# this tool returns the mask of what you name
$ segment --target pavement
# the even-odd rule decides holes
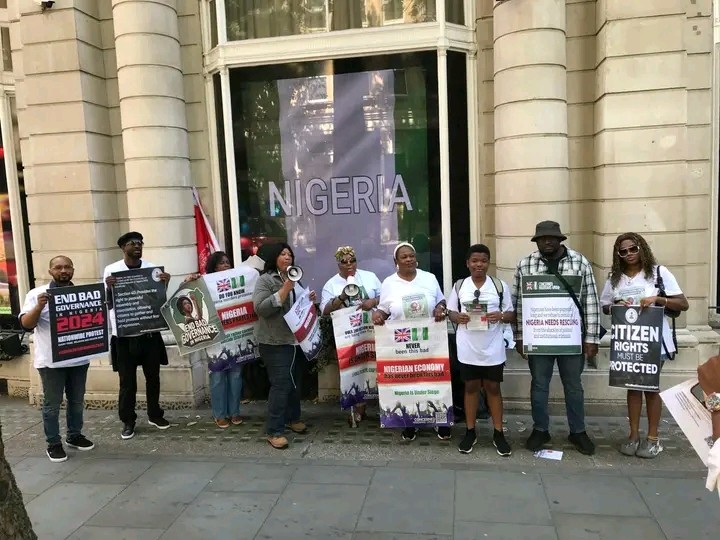
[[[0,417],[8,456],[39,539],[181,539],[277,539],[292,538],[377,540],[404,539],[600,540],[605,539],[716,539],[720,530],[720,498],[704,489],[705,469],[672,419],[664,419],[660,430],[665,450],[655,461],[624,457],[615,448],[626,435],[625,417],[588,417],[588,431],[599,447],[595,456],[582,456],[568,444],[565,418],[552,417],[553,449],[564,451],[561,462],[537,458],[521,446],[532,428],[527,413],[508,414],[506,430],[514,451],[512,458],[498,457],[491,445],[491,428],[481,421],[478,426],[479,443],[471,455],[460,454],[456,448],[465,426],[455,426],[453,441],[439,441],[432,431],[423,431],[414,443],[401,442],[398,431],[380,429],[376,420],[368,419],[356,429],[351,429],[335,405],[303,403],[303,412],[309,427],[308,434],[290,436],[291,446],[287,451],[272,450],[263,437],[264,402],[244,405],[245,424],[221,431],[213,425],[208,409],[166,412],[171,428],[161,432],[140,419],[134,440],[120,440],[120,424],[114,411],[87,410],[85,435],[97,444],[91,452],[68,451],[69,461],[55,465],[46,458],[40,411],[19,400],[0,397]]]

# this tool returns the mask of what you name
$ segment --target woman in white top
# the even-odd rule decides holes
[[[339,309],[356,305],[360,309],[367,311],[374,309],[379,302],[381,284],[376,275],[372,272],[357,269],[357,260],[354,248],[350,246],[340,246],[336,251],[335,256],[338,267],[338,273],[329,279],[323,287],[320,307],[322,314],[326,316]],[[366,403],[364,399],[354,405],[355,424],[366,417]],[[349,283],[353,283],[357,286],[358,294],[353,298],[348,297],[345,290]],[[350,417],[349,422],[352,427],[354,418]]]
[[[386,320],[396,320],[434,317],[435,321],[441,321],[445,320],[446,301],[435,276],[431,273],[418,269],[415,248],[407,242],[402,242],[394,249],[394,260],[398,272],[392,274],[383,281],[380,294],[380,300],[376,310],[373,314],[373,324],[382,326]],[[402,435],[403,440],[411,441],[416,438],[417,428],[410,427],[403,430]],[[437,428],[438,437],[443,440],[449,440],[451,436],[451,427],[443,426]]]
[[[635,233],[624,233],[617,237],[613,250],[613,263],[610,275],[606,282],[600,299],[604,313],[609,314],[611,305],[637,305],[644,307],[656,305],[678,311],[686,311],[690,306],[672,273],[664,266],[658,266],[652,251],[643,237]],[[661,396],[656,392],[644,392],[648,419],[648,432],[646,440],[639,441],[639,426],[642,409],[643,392],[638,390],[628,390],[627,398],[630,433],[628,440],[621,445],[620,452],[629,456],[633,455],[644,458],[655,458],[663,449],[658,436],[658,430],[662,409]],[[665,356],[672,355],[676,350],[666,316],[663,325],[663,352]],[[662,278],[666,296],[659,296],[657,274]]]
[[[448,301],[448,317],[456,326],[457,358],[460,363],[462,378],[465,384],[464,402],[467,431],[458,448],[460,452],[470,454],[477,441],[475,427],[480,391],[484,387],[494,427],[493,443],[499,456],[511,456],[511,448],[504,435],[502,427],[503,415],[503,405],[500,384],[503,380],[503,372],[506,358],[503,323],[513,323],[515,318],[510,291],[507,283],[487,275],[490,259],[490,249],[482,244],[476,244],[467,249],[466,264],[471,276],[456,282]]]

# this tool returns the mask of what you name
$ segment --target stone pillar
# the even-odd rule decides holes
[[[568,153],[566,47],[566,0],[512,0],[495,4],[493,13],[494,25],[494,104],[495,207],[496,261],[501,275],[508,279],[519,258],[534,248],[529,241],[537,222],[547,219],[558,221],[566,232],[570,230]]]
[[[186,112],[178,25],[177,0],[113,0],[112,3],[127,194],[128,229],[141,231],[146,241],[145,258],[159,264],[164,264],[169,273],[179,277],[197,269]]]

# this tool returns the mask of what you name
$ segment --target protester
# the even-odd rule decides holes
[[[160,332],[146,333],[134,336],[118,337],[114,310],[110,308],[108,312],[112,330],[111,347],[112,368],[119,374],[119,386],[118,411],[123,427],[121,438],[125,440],[134,438],[137,416],[135,411],[137,388],[137,367],[141,365],[146,381],[146,395],[148,419],[149,424],[163,430],[169,428],[169,423],[164,417],[164,412],[159,403],[160,389],[160,366],[168,364],[167,352]],[[122,235],[117,242],[123,253],[123,259],[109,265],[104,270],[103,278],[108,289],[108,298],[112,298],[112,288],[118,279],[112,273],[135,269],[156,267],[157,265],[142,259],[144,242],[141,233],[132,231]],[[160,272],[159,279],[167,285],[171,276],[165,272]]]
[[[470,454],[477,441],[475,425],[481,389],[485,392],[494,427],[493,444],[499,456],[511,456],[512,450],[503,433],[503,403],[500,384],[503,380],[503,374],[506,357],[503,330],[504,323],[514,322],[515,316],[508,285],[504,282],[487,274],[491,256],[489,248],[481,243],[469,247],[466,257],[466,264],[471,276],[458,280],[455,284],[448,300],[448,316],[456,328],[457,353],[462,378],[465,384],[464,395],[464,407],[466,423],[466,434],[457,449],[462,453]],[[488,328],[472,329],[471,315],[476,308],[487,318]]]
[[[53,289],[71,286],[74,273],[73,262],[66,256],[56,256],[49,261],[49,272],[53,279],[49,284],[37,287],[28,292],[19,316],[21,326],[28,331],[34,330],[34,367],[38,370],[43,386],[43,399],[42,412],[44,433],[48,445],[46,453],[51,462],[58,463],[66,461],[67,457],[60,434],[59,415],[64,393],[67,400],[66,420],[67,428],[66,442],[68,447],[87,452],[95,447],[82,433],[83,423],[84,399],[87,374],[90,360],[86,356],[53,364],[49,310],[48,305]]]
[[[570,433],[569,440],[578,451],[586,455],[592,455],[595,451],[595,446],[588,436],[585,427],[584,394],[581,378],[585,363],[585,357],[592,358],[598,354],[599,332],[599,306],[595,281],[591,264],[583,255],[561,244],[567,237],[561,232],[559,223],[552,221],[544,221],[537,224],[533,239],[539,249],[519,261],[514,276],[512,299],[516,309],[516,349],[522,357],[528,359],[531,376],[531,407],[534,426],[531,434],[526,443],[526,448],[534,452],[539,450],[550,441],[548,404],[550,383],[553,375],[554,364],[556,359],[564,390],[566,410]],[[578,300],[582,327],[583,354],[569,355],[525,355],[523,351],[522,320],[522,276],[543,275],[549,274],[560,276],[580,276],[581,288]]]
[[[714,356],[709,359],[698,367],[698,377],[701,388],[705,396],[705,404],[711,414],[712,426],[712,437],[713,445],[709,452],[708,461],[708,473],[706,483],[706,488],[711,491],[717,490],[720,495],[720,444],[717,442],[720,437],[720,356]]]
[[[657,264],[651,249],[643,237],[635,233],[624,233],[617,237],[614,244],[612,269],[603,289],[600,300],[604,313],[610,314],[611,305],[639,305],[641,308],[656,305],[679,311],[687,311],[689,304],[673,274],[665,267]],[[655,458],[663,450],[658,431],[662,409],[662,401],[659,392],[645,391],[648,426],[647,438],[641,441],[639,436],[640,418],[642,409],[643,391],[637,390],[627,390],[628,414],[630,429],[629,439],[620,445],[620,452],[625,455],[646,458]],[[676,349],[666,316],[663,321],[662,339],[663,343],[663,359],[673,359]],[[662,297],[660,287],[666,295]]]
[[[446,302],[435,275],[417,268],[416,250],[411,243],[403,242],[396,246],[393,256],[397,271],[382,282],[379,304],[373,314],[373,324],[382,325],[388,320],[398,320],[418,318],[429,318],[431,314],[437,322],[445,320]],[[417,428],[409,427],[404,429],[401,435],[402,439],[408,441],[414,441],[417,435]],[[438,437],[443,440],[449,440],[451,436],[451,429],[447,426],[442,426],[437,428]],[[412,296],[413,302],[406,301]]]
[[[208,363],[211,406],[214,422],[221,429],[226,429],[231,425],[239,425],[244,422],[240,414],[240,402],[242,398],[242,364],[238,363],[241,355],[233,354],[228,348],[224,347],[222,352],[219,356],[208,357]],[[208,259],[204,270],[206,275],[232,269],[233,267],[228,255],[222,251],[216,251]],[[201,278],[200,274],[192,274],[186,278],[184,282],[188,282]]]
[[[328,315],[334,311],[354,305],[365,311],[371,310],[378,306],[381,285],[380,281],[374,273],[357,268],[357,260],[354,248],[350,246],[338,247],[335,254],[338,268],[338,273],[329,279],[323,287],[320,307],[323,315]],[[356,422],[360,421],[366,417],[366,404],[363,400],[355,405]],[[358,295],[350,299],[344,291],[349,283],[354,283],[358,288]],[[349,422],[352,424],[352,417]]]
[[[287,269],[294,264],[294,254],[292,249],[286,242],[269,246],[265,256],[265,273],[259,277],[253,295],[254,308],[258,318],[255,328],[255,336],[259,346],[260,355],[267,369],[270,385],[268,400],[268,415],[266,425],[268,442],[274,449],[284,449],[288,447],[288,441],[284,434],[286,427],[298,434],[306,433],[307,427],[301,420],[300,387],[300,363],[306,360],[304,355],[283,316],[289,311],[303,290],[299,283],[288,280]],[[311,291],[310,298],[314,303],[316,299],[315,292]]]

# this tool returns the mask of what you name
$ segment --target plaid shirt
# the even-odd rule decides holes
[[[559,261],[558,273],[565,276],[571,275],[582,276],[581,291],[578,299],[583,311],[585,323],[585,335],[584,342],[589,343],[600,343],[600,308],[595,280],[591,265],[587,259],[581,254],[566,247],[566,255]],[[523,276],[527,276],[550,273],[538,250],[523,259],[518,263],[514,276],[512,295],[513,303],[516,307],[517,321],[514,326],[515,340],[522,340],[522,328],[517,324],[522,322],[522,303],[521,284]]]

